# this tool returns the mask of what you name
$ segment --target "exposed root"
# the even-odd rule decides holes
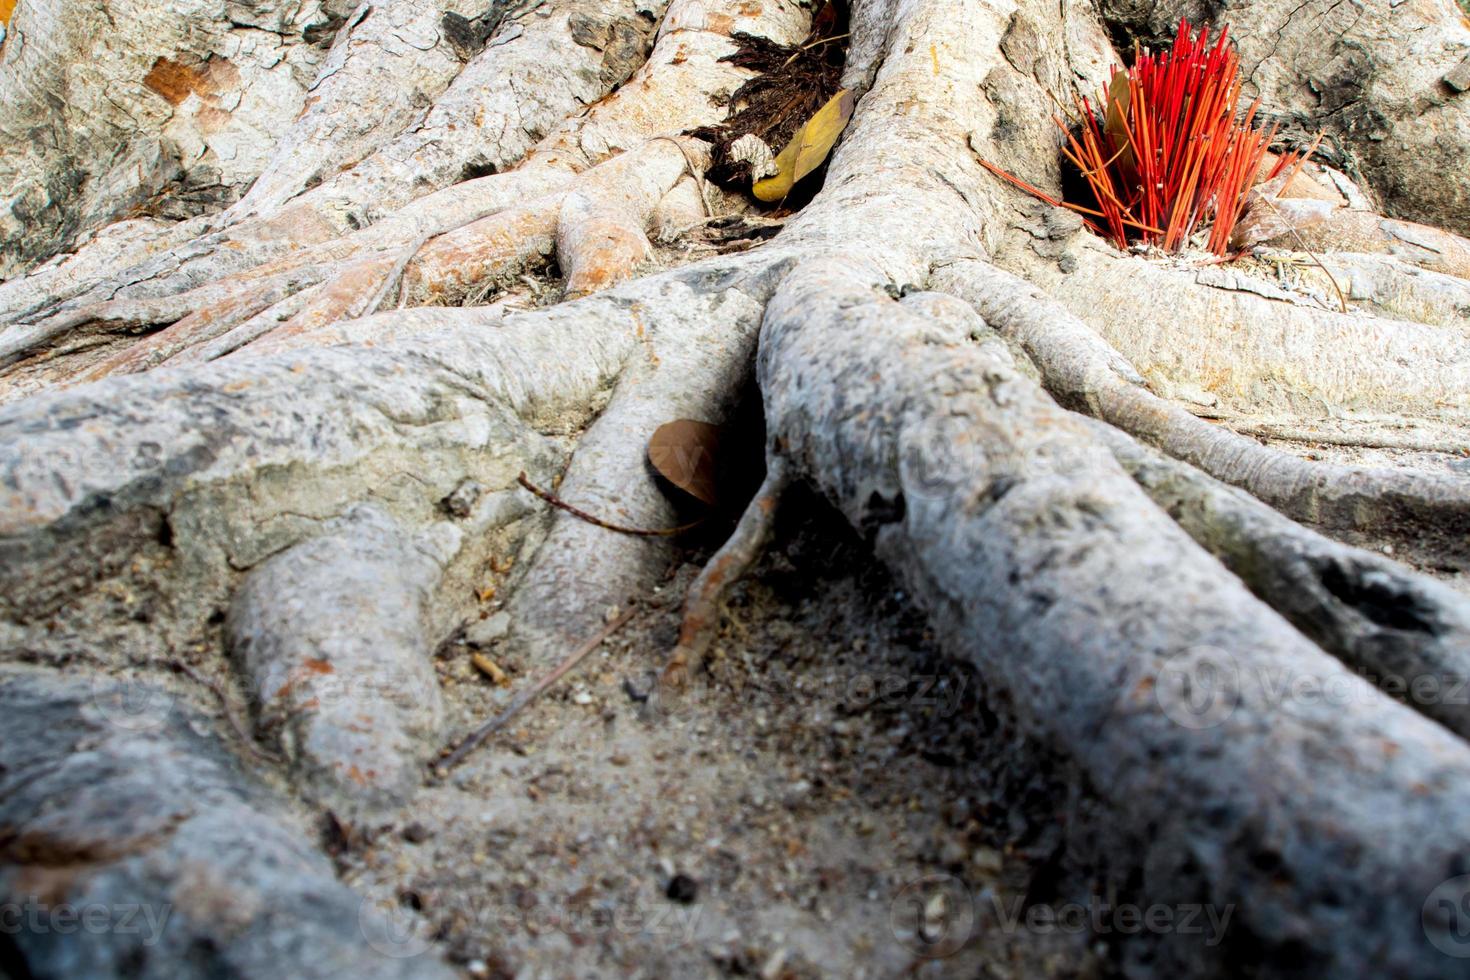
[[[6,335],[13,355],[64,336],[73,344],[102,328],[125,335],[174,318],[174,324],[95,362],[50,366],[56,352],[37,360],[24,387],[11,380],[12,397],[44,382],[50,386],[148,369],[228,334],[232,337],[214,349],[230,352],[261,339],[268,345],[375,312],[390,294],[402,292],[403,301],[457,303],[472,286],[511,281],[532,266],[557,256],[573,295],[584,295],[628,278],[648,258],[651,247],[645,233],[659,203],[677,183],[690,162],[703,160],[703,144],[685,140],[653,140],[574,179],[572,194],[553,193],[531,203],[470,222],[432,230],[401,249],[379,251],[342,263],[285,261],[181,294],[151,299],[114,301],[98,308],[73,312]],[[286,305],[301,290],[311,294]]]
[[[309,181],[347,169],[421,117],[425,106],[431,105],[461,71],[464,62],[453,37],[442,25],[446,14],[475,17],[484,11],[480,0],[379,0],[360,6],[338,32],[299,115],[276,143],[276,151],[242,199],[221,217],[225,223],[253,213],[271,213],[307,187]],[[512,0],[499,0],[491,5],[496,27]]]
[[[654,26],[668,1],[610,0],[497,0],[465,26],[476,32],[469,43],[484,43],[417,123],[358,163],[297,197],[286,211],[319,213],[346,231],[350,215],[360,224],[371,224],[428,193],[444,189],[472,174],[505,172],[523,160],[542,138],[614,92],[646,59],[653,40]],[[443,25],[445,35],[460,34],[460,26]],[[411,167],[413,181],[404,180],[405,166]]]
[[[639,327],[623,303],[598,296],[577,305],[511,317],[491,330],[445,326],[375,346],[319,350],[104,381],[0,409],[0,580],[0,612],[25,632],[37,653],[71,642],[66,631],[46,628],[54,614],[86,621],[97,584],[152,556],[161,539],[168,541],[154,588],[178,593],[143,625],[145,646],[187,641],[226,601],[237,574],[319,531],[367,494],[409,528],[439,520],[439,502],[467,480],[492,489],[512,487],[523,469],[543,481],[563,466],[564,454],[532,428],[586,424],[595,393],[609,385],[640,346]]]
[[[521,167],[428,192],[397,183],[422,152],[431,186],[457,179],[480,127],[450,138],[474,93],[451,84],[424,125],[279,210],[162,251],[128,244],[145,261],[102,275],[90,254],[21,298],[26,322],[0,342],[32,379],[187,365],[40,395],[0,409],[0,642],[50,666],[162,662],[151,650],[216,653],[220,613],[260,714],[312,801],[375,819],[412,797],[438,723],[438,689],[425,652],[466,619],[492,555],[514,557],[504,643],[559,677],[623,621],[672,556],[668,537],[618,533],[679,522],[645,462],[649,435],[674,417],[723,422],[744,398],[753,361],[767,419],[767,482],[692,590],[666,684],[684,681],[710,643],[723,591],[759,552],[786,481],[805,481],[838,507],[927,615],[934,645],[976,664],[1026,736],[1065,758],[1067,847],[1131,899],[1232,907],[1238,919],[1217,948],[1182,930],[1151,938],[1141,958],[1161,973],[1199,975],[1263,963],[1333,975],[1439,975],[1447,969],[1423,931],[1424,896],[1464,867],[1470,787],[1466,716],[1409,694],[1415,712],[1357,676],[1349,667],[1463,681],[1470,620],[1464,599],[1388,562],[1308,533],[1251,499],[1057,405],[1051,394],[1339,534],[1404,535],[1470,566],[1470,488],[1447,477],[1313,466],[1211,426],[1149,392],[1129,361],[1077,317],[985,260],[1004,233],[1003,203],[969,147],[975,136],[1054,156],[1049,122],[1031,118],[1043,80],[1099,81],[1111,54],[1090,5],[881,2],[852,5],[853,53],[841,83],[862,96],[819,195],[763,247],[632,281],[657,235],[704,219],[696,144],[673,134],[723,118],[748,71],[725,61],[742,29],[788,43],[807,35],[807,8],[785,0],[674,0],[651,59],[625,86],[542,137],[562,93],[528,98],[527,131],[486,152]],[[201,764],[200,717],[146,744],[102,731],[47,679],[39,688],[0,687],[0,823],[70,847],[65,864],[111,876],[122,857],[72,859],[93,839],[154,863],[171,896],[178,867],[199,865],[286,916],[250,917],[220,946],[182,926],[181,939],[253,976],[302,947],[335,955],[344,895],[328,881],[315,908],[256,881],[292,859],[234,803],[258,791]],[[587,62],[640,49],[649,28],[615,24],[622,0],[548,0],[539,40],[582,36],[567,62],[594,90],[605,81]],[[537,310],[379,307],[480,298],[555,254],[573,300]],[[322,921],[327,940],[279,945],[277,931]],[[559,472],[558,511],[541,509],[521,486],[547,487]],[[476,87],[495,77],[493,47],[470,57]],[[272,204],[305,183],[293,162],[289,182],[260,191]],[[392,185],[380,215],[361,188]],[[373,976],[349,951],[332,968]],[[509,95],[490,124],[509,125]]]
[[[1040,259],[1021,241],[997,261],[1018,273],[1095,329],[1163,393],[1184,392],[1228,410],[1256,413],[1290,411],[1307,414],[1396,413],[1470,421],[1470,318],[1419,320],[1409,301],[1398,304],[1399,319],[1336,312],[1337,300],[1330,284],[1320,295],[1325,309],[1280,286],[1273,274],[1251,274],[1234,266],[1181,268],[1171,262],[1121,255],[1085,232],[1066,245],[1067,273],[1054,260]]]
[[[1110,425],[1093,422],[1094,433],[1149,494],[1194,539],[1226,564],[1263,601],[1268,603],[1314,641],[1382,689],[1464,737],[1470,738],[1470,599],[1443,584],[1374,553],[1340,544],[1303,528],[1240,491],[1147,448]]]
[[[342,0],[261,0],[245,12],[193,0],[168,6],[121,7],[105,0],[30,0],[12,12],[0,72],[0,277],[13,277],[109,221],[148,212],[176,218],[227,205],[259,173],[273,146],[259,136],[282,130],[295,115],[324,53],[308,37],[327,25]]]
[[[602,414],[585,432],[557,491],[560,498],[581,510],[630,528],[663,528],[679,524],[676,513],[656,483],[646,461],[647,442],[659,426],[675,418],[698,418],[719,424],[733,412],[750,369],[764,303],[787,260],[780,251],[763,251],[709,260],[600,294],[592,300],[619,293],[632,300],[625,315],[637,322],[641,347],[620,377]],[[604,529],[566,513],[557,513],[510,601],[511,641],[524,649],[531,661],[549,664],[593,630],[608,608],[647,590],[668,564],[669,539],[631,536]]]
[[[545,138],[515,172],[466,182],[419,200],[362,231],[292,253],[281,248],[281,241],[313,241],[296,227],[321,223],[316,217],[274,216],[270,238],[252,237],[239,230],[178,249],[66,303],[41,323],[10,330],[0,342],[0,362],[46,345],[99,320],[126,330],[173,322],[204,303],[217,302],[217,290],[231,290],[310,266],[328,270],[333,279],[297,310],[282,332],[297,333],[369,311],[369,300],[390,277],[394,257],[424,235],[435,236],[405,272],[405,286],[411,301],[454,302],[487,277],[515,272],[550,255],[557,242],[558,217],[565,206],[574,296],[625,278],[647,254],[646,229],[658,202],[677,182],[639,173],[628,150],[689,156],[693,143],[652,139],[716,122],[727,112],[724,100],[750,73],[721,61],[734,47],[727,34],[739,28],[759,34],[795,34],[805,22],[804,13],[780,0],[754,7],[731,2],[731,16],[714,17],[699,0],[681,0],[665,25],[655,53],[624,88]],[[231,329],[269,303],[253,311],[213,317],[211,330]],[[140,292],[160,297],[150,305],[118,305],[115,295]],[[201,273],[211,267],[229,278],[198,291]],[[579,207],[559,192],[582,188],[595,208]],[[608,174],[622,175],[626,188],[603,185]],[[574,176],[590,166],[585,184]]]
[[[442,718],[439,684],[430,662],[428,608],[445,566],[460,547],[460,530],[447,523],[432,525],[415,539],[379,509],[359,506],[319,536],[265,562],[248,576],[233,600],[227,626],[232,652],[255,702],[261,727],[273,733],[292,762],[304,796],[351,821],[387,813],[407,802],[420,783],[420,767],[439,736]]]
[[[320,267],[308,266],[302,269],[277,275],[263,281],[238,283],[219,299],[196,308],[164,329],[146,336],[85,369],[75,380],[85,382],[116,374],[138,373],[160,365],[202,343],[214,340],[267,311],[279,312],[282,305],[298,295],[305,299],[309,291],[319,283],[325,271]],[[168,301],[131,301],[126,304],[134,308],[177,305]],[[60,387],[67,379],[52,375],[45,378],[50,387]],[[205,299],[185,293],[179,300]]]
[[[633,0],[557,0],[535,15],[511,26],[467,65],[421,122],[377,153],[280,209],[236,223],[223,232],[208,233],[243,216],[237,207],[226,221],[216,218],[185,222],[120,251],[104,234],[70,258],[0,286],[0,322],[35,316],[62,302],[78,308],[104,301],[119,293],[177,292],[282,256],[292,247],[329,241],[394,213],[416,199],[464,178],[468,173],[507,170],[556,125],[606,95],[643,62],[652,31]],[[411,229],[397,239],[401,246],[415,235]],[[655,0],[648,10],[661,14],[663,3]],[[425,228],[443,220],[427,215]],[[456,210],[461,222],[468,216],[463,207]]]
[[[300,313],[315,297],[319,287],[313,286],[291,295],[270,306],[215,338],[204,342],[195,341],[170,356],[169,363],[178,365],[206,363],[226,356],[254,342]],[[257,348],[262,355],[268,351]]]
[[[1333,278],[1342,284],[1352,302],[1367,304],[1379,315],[1429,324],[1463,327],[1470,315],[1470,281],[1426,270],[1393,255],[1348,253],[1320,255],[1321,261]],[[1310,281],[1311,272],[1298,265],[1297,273]]]
[[[1239,486],[1298,520],[1343,534],[1412,539],[1457,565],[1470,567],[1470,482],[1446,475],[1312,463],[1270,448],[1202,420],[1146,390],[1116,350],[1062,306],[1016,276],[980,262],[960,262],[945,268],[938,276],[948,290],[969,300],[992,327],[1021,344],[1042,372],[1048,389],[1066,404],[1103,419],[1226,482]]]
[[[540,200],[480,220],[444,235],[427,245],[405,275],[405,291],[414,301],[443,305],[456,303],[472,285],[515,278],[533,262],[555,255],[567,278],[568,298],[575,298],[627,279],[652,250],[645,233],[657,205],[686,172],[690,159],[701,160],[705,151],[698,141],[655,139],[578,176],[569,193],[548,195]]]
[[[778,505],[788,485],[783,462],[777,456],[758,491],[745,510],[731,536],[705,566],[691,587],[686,601],[678,644],[671,654],[661,674],[660,686],[666,693],[675,694],[686,687],[691,676],[700,669],[704,657],[717,630],[721,604],[727,591],[758,559],[771,534]]]
[[[7,947],[34,976],[118,975],[130,964],[176,964],[191,975],[321,976],[323,963],[361,978],[448,980],[457,974],[431,959],[388,956],[418,938],[401,930],[403,919],[391,920],[338,880],[330,862],[306,843],[314,836],[285,800],[245,773],[212,732],[213,720],[163,687],[98,680],[94,685],[52,672],[7,667],[0,682],[0,857],[0,895],[9,903],[44,901],[79,908],[104,907],[112,910],[111,927],[69,930],[62,943],[46,930],[14,929],[7,936]]]
[[[967,331],[905,310],[870,283],[876,270],[856,255],[799,265],[771,301],[762,334],[760,377],[772,446],[870,535],[877,553],[901,573],[946,648],[973,660],[1007,692],[1028,729],[1078,760],[1091,785],[1123,819],[1087,828],[1088,846],[1121,875],[1142,867],[1153,900],[1233,902],[1241,921],[1230,933],[1255,950],[1332,970],[1332,964],[1392,963],[1400,972],[1432,975],[1441,959],[1418,925],[1423,897],[1455,870],[1465,841],[1445,841],[1445,816],[1470,787],[1470,748],[1440,727],[1385,697],[1304,638],[1170,522],[1107,453],[1097,453],[1094,433],[1056,406],[993,345],[974,346]],[[1233,953],[1172,935],[1160,940],[1171,971],[1205,971]],[[1212,676],[1218,698],[1189,699]],[[945,452],[958,453],[965,466],[942,465]],[[1302,686],[1333,696],[1295,696]],[[1359,858],[1341,861],[1344,846]]]
[[[1295,443],[1305,446],[1336,446],[1348,448],[1384,449],[1458,456],[1470,455],[1470,433],[1456,426],[1440,424],[1426,420],[1406,420],[1400,417],[1341,420],[1317,420],[1307,421],[1225,417],[1219,422],[1233,431],[1260,439]]]

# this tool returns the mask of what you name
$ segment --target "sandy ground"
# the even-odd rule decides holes
[[[676,636],[678,599],[704,555],[684,554],[653,601],[571,677],[441,782],[424,790],[400,824],[355,831],[336,856],[345,879],[400,916],[401,932],[378,941],[389,955],[414,955],[435,939],[468,976],[1057,977],[1113,975],[1119,958],[1106,939],[1078,927],[1007,923],[1031,902],[1087,902],[1088,880],[1063,866],[1054,791],[1041,771],[1018,768],[1018,738],[987,707],[982,676],[933,652],[921,621],[904,615],[904,598],[823,504],[803,494],[785,509],[781,534],[755,574],[737,589],[708,675],[678,703],[658,712],[640,700]],[[511,689],[497,689],[471,666],[465,645],[449,644],[438,658],[456,731],[466,731],[532,678],[508,661]]]

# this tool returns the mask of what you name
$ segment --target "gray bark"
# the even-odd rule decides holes
[[[977,665],[1029,743],[1064,760],[1070,859],[1141,901],[1230,905],[1238,918],[1218,947],[1178,933],[1139,943],[1125,965],[1139,975],[1455,975],[1460,964],[1433,945],[1424,900],[1465,869],[1470,723],[1462,707],[1377,688],[1354,672],[1409,674],[1458,685],[1470,676],[1470,599],[1421,571],[1470,568],[1470,484],[1462,470],[1313,461],[1207,422],[1191,406],[1332,420],[1428,419],[1452,446],[1466,441],[1466,310],[1453,234],[1322,258],[1353,279],[1350,311],[1313,308],[1253,273],[1117,253],[983,169],[980,156],[1054,189],[1059,178],[1048,96],[1099,88],[1117,57],[1109,38],[1156,31],[1183,6],[855,2],[843,82],[859,99],[817,196],[747,254],[702,257],[706,213],[749,210],[703,184],[707,147],[684,134],[721,121],[751,70],[730,61],[746,34],[789,47],[808,36],[810,10],[787,0],[549,1],[460,22],[414,2],[359,7],[324,54],[314,35],[293,47],[317,69],[216,205],[260,179],[236,208],[187,222],[118,224],[58,193],[0,288],[0,651],[8,710],[0,715],[0,888],[13,895],[33,868],[86,866],[66,895],[201,896],[146,964],[159,975],[433,975],[432,956],[405,965],[375,946],[354,898],[302,840],[294,808],[372,825],[412,814],[457,691],[441,690],[433,650],[485,613],[491,568],[505,609],[475,640],[540,671],[655,588],[675,551],[668,537],[621,535],[535,499],[519,474],[601,521],[657,531],[679,519],[645,462],[647,439],[663,421],[733,419],[753,376],[765,410],[767,481],[693,588],[669,681],[688,681],[717,627],[723,590],[756,558],[787,488],[806,483],[828,499],[902,582],[945,653]],[[1465,232],[1463,167],[1406,168],[1414,153],[1464,153],[1466,98],[1435,86],[1467,44],[1454,9],[1438,0],[1377,11],[1230,5],[1255,87],[1290,121],[1330,126],[1336,162],[1379,199],[1344,189],[1344,222],[1383,222],[1368,207]],[[21,935],[15,945],[32,973],[124,972],[129,948]],[[61,673],[130,679],[180,705],[144,733],[94,718],[111,701]],[[35,95],[56,89],[55,60],[84,50],[80,15],[0,112],[0,125],[59,126]],[[210,725],[200,687],[248,704],[249,725]],[[24,159],[25,181],[66,181],[71,150]],[[246,883],[246,914],[210,901],[213,875]],[[185,124],[178,113],[138,121],[132,148]],[[304,904],[325,895],[285,927],[260,910]],[[26,36],[18,16],[0,67],[13,68]],[[1343,41],[1319,52],[1315,34],[1342,18]],[[1420,572],[1355,546],[1402,548]],[[224,835],[238,825],[264,843],[255,855]],[[93,236],[74,254],[35,264],[77,236]],[[1375,67],[1352,82],[1354,51]],[[1408,17],[1426,31],[1392,39]]]

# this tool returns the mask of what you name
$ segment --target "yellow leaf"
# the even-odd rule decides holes
[[[1126,118],[1130,108],[1131,96],[1128,72],[1119,69],[1112,77],[1108,92],[1108,103],[1104,124],[1104,131],[1111,141],[1113,152],[1119,153],[1119,158],[1126,169],[1135,164],[1132,149],[1129,143]]]
[[[774,160],[779,173],[753,184],[753,193],[761,201],[771,203],[783,200],[797,182],[820,166],[826,158],[852,115],[854,100],[851,90],[841,90],[809,119]]]
[[[16,4],[16,0],[0,0],[0,26],[7,25],[13,14]]]

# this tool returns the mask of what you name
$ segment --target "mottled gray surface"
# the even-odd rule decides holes
[[[301,820],[274,793],[245,774],[214,732],[212,722],[164,688],[60,677],[49,672],[7,669],[0,676],[0,901],[21,906],[26,922],[7,937],[31,977],[44,978],[283,976],[310,978],[434,978],[454,975],[429,956],[410,956],[412,929],[391,939],[404,913],[395,907],[386,918],[377,906],[340,884]],[[65,909],[100,918],[67,924]]]
[[[443,712],[438,682],[430,664],[429,607],[446,565],[459,549],[462,535],[453,524],[439,523],[412,537],[378,508],[359,505],[321,535],[268,560],[250,574],[236,592],[227,623],[232,655],[255,701],[260,725],[270,730],[291,761],[305,797],[354,821],[367,814],[378,815],[406,802],[422,781],[424,764],[439,738]]]
[[[189,629],[223,608],[235,575],[293,544],[365,498],[414,525],[437,518],[440,501],[469,477],[495,489],[511,486],[522,469],[545,476],[558,453],[517,416],[554,413],[618,363],[618,342],[587,343],[540,384],[516,369],[535,348],[506,349],[492,332],[446,331],[383,348],[331,349],[117,379],[24,401],[0,410],[0,611],[17,628],[31,629],[37,621],[86,599],[97,583],[125,569],[134,557],[163,544],[170,564],[154,587],[170,595],[154,622],[154,630]]]
[[[558,511],[515,486],[518,472],[605,520],[657,529],[676,516],[644,462],[648,433],[681,414],[716,421],[732,411],[757,341],[769,450],[795,482],[816,486],[903,581],[872,601],[928,614],[911,632],[978,667],[991,704],[966,707],[967,723],[1014,715],[1023,737],[998,765],[1026,775],[1057,762],[1044,811],[1028,860],[1100,872],[1109,897],[1231,910],[1230,931],[1140,936],[1121,956],[1136,975],[1454,975],[1461,964],[1430,945],[1448,933],[1435,888],[1467,870],[1470,747],[1360,679],[1247,587],[1150,498],[1089,427],[1045,394],[1022,350],[1059,400],[1120,421],[1180,418],[1092,328],[988,264],[1018,227],[1041,259],[1062,261],[1060,229],[980,166],[979,153],[1051,186],[1057,144],[1046,95],[1103,81],[1113,56],[1094,5],[857,2],[845,81],[862,97],[818,195],[760,250],[690,263],[718,234],[655,253],[677,269],[532,313],[437,308],[313,326],[269,357],[243,346],[225,360],[37,395],[0,409],[0,647],[8,664],[0,715],[0,846],[11,865],[0,884],[17,894],[164,896],[182,912],[151,962],[161,974],[428,976],[433,967],[391,956],[431,943],[411,931],[378,959],[363,951],[360,909],[285,803],[239,770],[342,815],[331,837],[345,879],[413,890],[453,955],[517,949],[472,915],[477,888],[514,903],[608,896],[694,900],[677,862],[700,867],[699,895],[782,869],[749,918],[712,922],[708,948],[662,960],[778,974],[786,946],[748,955],[739,928],[808,942],[835,900],[878,922],[896,881],[855,857],[836,878],[822,856],[864,851],[871,821],[833,851],[797,825],[817,793],[869,808],[871,777],[823,766],[855,729],[837,705],[794,688],[738,726],[723,758],[707,716],[682,741],[635,726],[626,677],[655,667],[675,625],[657,609],[592,657],[571,688],[447,780],[418,783],[444,709],[457,733],[505,704],[496,673],[522,687],[635,593],[656,602],[673,549],[667,539],[621,535]],[[65,297],[160,296],[191,313],[180,290],[282,256],[332,266],[415,240],[424,220],[491,213],[551,192],[654,136],[718,117],[744,71],[723,60],[739,27],[800,39],[809,12],[786,0],[679,0],[646,67],[611,97],[573,111],[627,69],[653,26],[612,1],[582,19],[553,2],[506,79],[525,79],[525,54],[571,33],[579,81],[527,99],[451,86],[440,105],[503,124],[527,106],[511,144],[537,145],[522,171],[462,181],[344,239],[330,237],[373,211],[347,178],[287,220],[148,254],[143,226],[116,267],[84,262],[0,297],[11,314]],[[1371,524],[1385,509],[1383,488],[1306,465],[1282,476],[1226,438],[1218,455],[1310,516],[1324,498],[1339,526]],[[35,929],[17,949],[35,973],[135,970],[138,944],[119,932],[68,943]],[[915,831],[905,814],[928,808],[959,829],[989,817],[985,786],[894,781],[890,842]],[[755,747],[797,722],[818,733],[770,783],[778,804],[723,783],[736,744],[748,770],[785,767]],[[429,181],[449,180],[472,136],[442,147],[428,129],[409,155],[358,175],[391,181],[393,207],[419,193],[396,182],[422,150]],[[114,677],[167,691],[158,723],[109,694]],[[756,685],[768,676],[732,621],[722,668]],[[29,380],[74,379],[61,349],[35,349]],[[545,720],[567,721],[562,754],[546,758],[526,746]],[[930,866],[996,866],[949,838]],[[831,638],[785,631],[806,674]],[[879,769],[902,767],[909,750],[857,740]],[[603,965],[651,947],[609,935]],[[129,349],[130,337],[92,332],[65,341]],[[532,280],[516,301],[555,301],[556,284]],[[283,766],[255,745],[252,721],[288,756]],[[1463,528],[1463,485],[1438,499]],[[812,900],[800,915],[765,898],[772,893]],[[391,832],[434,799],[447,809]],[[1025,894],[1045,902],[1048,874],[1037,873]],[[494,75],[482,50],[466,85]],[[536,936],[538,956],[573,938]],[[583,810],[536,808],[557,795]]]
[[[1298,525],[1248,495],[1146,447],[1110,426],[1093,422],[1091,430],[1148,494],[1193,538],[1228,566],[1259,598],[1277,610],[1306,635],[1381,688],[1464,737],[1470,737],[1470,598],[1437,580],[1415,572],[1381,554],[1341,544]]]
[[[1469,840],[1461,814],[1470,803],[1470,748],[1439,726],[1378,692],[1300,635],[1169,521],[1077,421],[1014,368],[1000,345],[974,345],[968,331],[904,311],[856,256],[848,263],[809,263],[790,276],[773,299],[764,328],[760,372],[770,433],[799,472],[808,474],[905,580],[944,643],[1010,692],[1026,730],[1080,763],[1089,791],[1108,801],[1117,817],[1076,845],[1097,855],[1122,888],[1139,888],[1155,902],[1233,904],[1232,930],[1218,950],[1182,933],[1162,937],[1157,967],[1173,975],[1224,976],[1255,962],[1262,975],[1459,977],[1463,964],[1432,947],[1420,922],[1421,908],[1436,886],[1462,872]],[[1203,705],[1189,700],[1205,684]]]

